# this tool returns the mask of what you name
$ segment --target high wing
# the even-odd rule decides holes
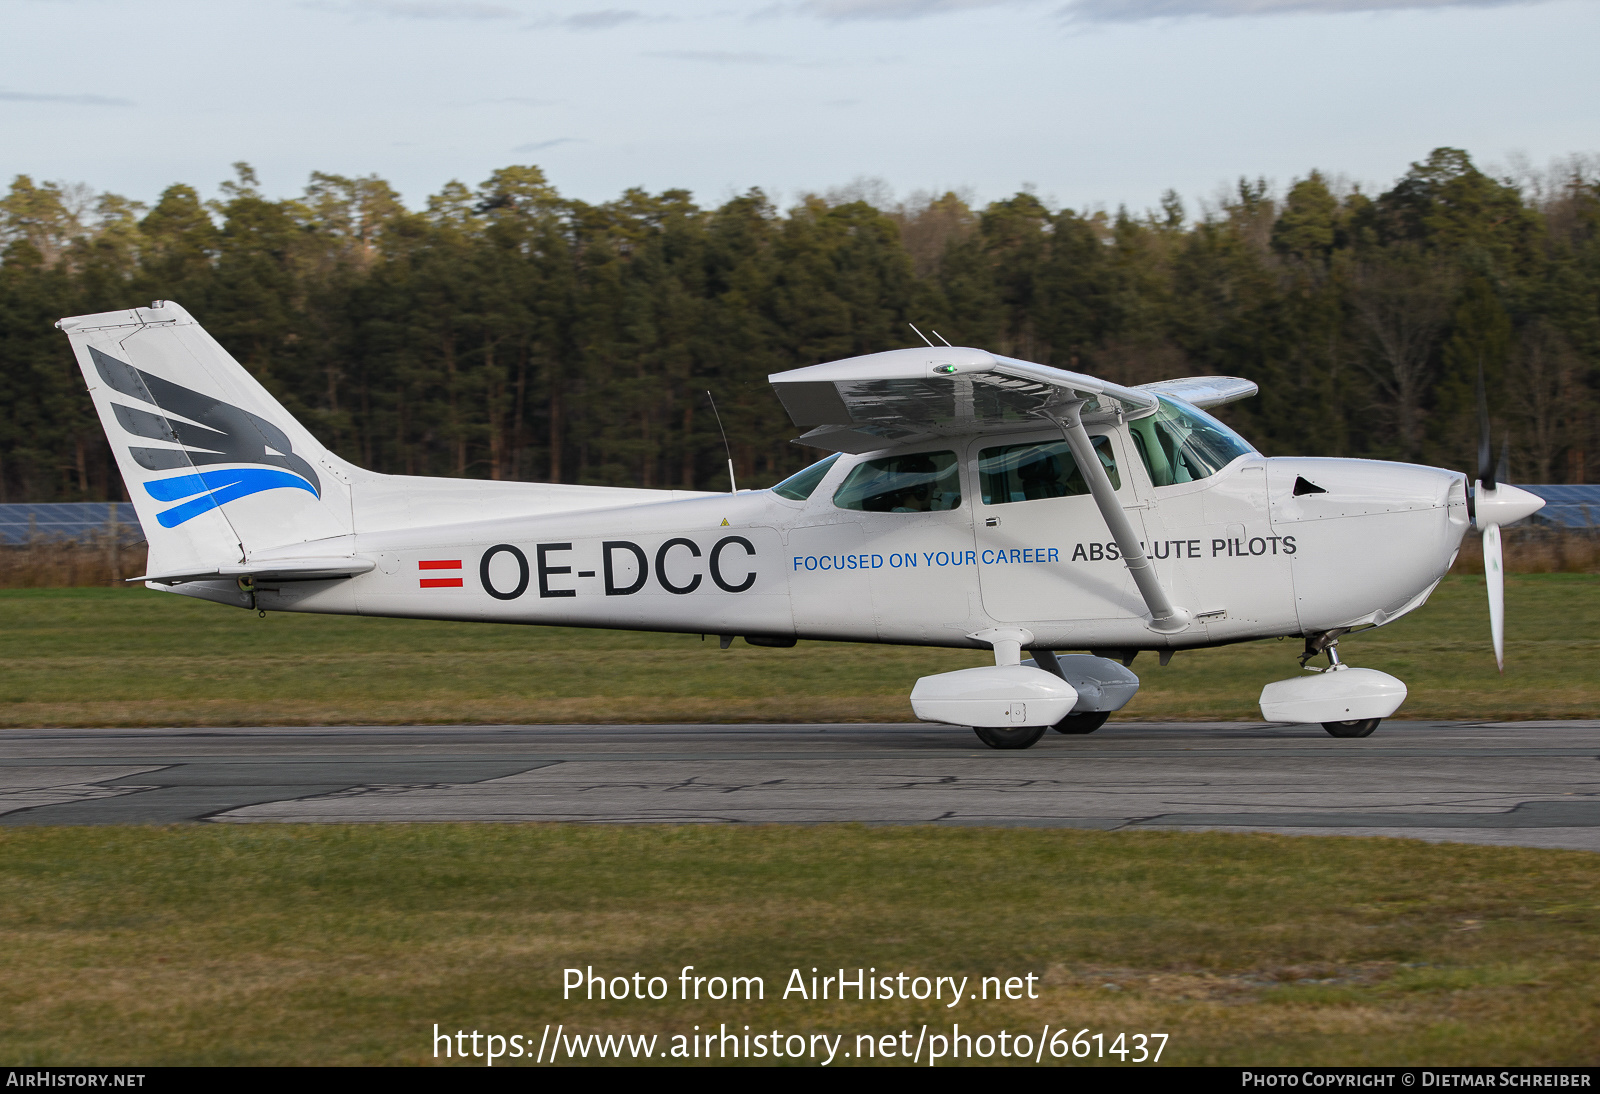
[[[1160,404],[1150,391],[1125,387],[1083,374],[1004,357],[977,349],[944,347],[887,351],[770,375],[769,379],[796,425],[813,427],[797,443],[829,451],[861,453],[926,438],[975,433],[1000,433],[1036,429],[1067,404],[1078,403],[1085,423],[1114,418],[1137,419],[1155,411]]]
[[[1139,386],[1138,390],[1155,392],[1203,408],[1213,407],[1256,395],[1260,390],[1254,382],[1239,377],[1219,376],[1198,376],[1159,381]]]

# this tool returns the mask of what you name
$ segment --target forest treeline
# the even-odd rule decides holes
[[[1497,439],[1510,438],[1513,478],[1525,482],[1593,482],[1600,417],[1600,170],[1583,157],[1519,179],[1491,177],[1459,150],[1439,148],[1377,196],[1313,172],[1276,194],[1264,181],[1241,180],[1232,194],[1191,212],[1171,193],[1150,213],[1052,210],[1030,191],[974,209],[955,193],[892,204],[864,185],[779,208],[759,190],[704,209],[685,191],[629,191],[605,205],[562,198],[536,166],[504,167],[474,189],[454,182],[412,211],[382,179],[314,174],[302,197],[270,200],[244,163],[212,202],[180,183],[149,207],[86,187],[16,178],[0,207],[0,501],[113,499],[125,496],[57,318],[170,298],[181,303],[330,447],[363,467],[397,473],[726,490],[722,440],[704,392],[715,392],[742,486],[768,485],[811,460],[764,379],[767,373],[916,343],[909,322],[964,344],[1130,383],[1208,372],[1252,378],[1262,395],[1226,409],[1227,417],[1267,454],[1370,456],[1470,468],[1476,443],[1474,378],[1485,373]]]

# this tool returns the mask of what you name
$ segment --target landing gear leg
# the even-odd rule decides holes
[[[1382,720],[1378,718],[1322,722],[1322,726],[1329,735],[1338,738],[1350,739],[1370,736]],[[1307,638],[1306,657],[1302,658],[1302,664],[1318,651],[1314,647],[1320,646],[1320,651],[1326,655],[1329,663],[1328,672],[1340,671],[1346,668],[1339,656],[1337,647],[1339,632],[1330,632],[1315,640]]]
[[[1321,654],[1327,654],[1329,661],[1329,671],[1335,671],[1343,667],[1339,659],[1336,648],[1339,638],[1348,631],[1347,627],[1306,636],[1304,649],[1299,658],[1299,663],[1303,669],[1310,660]]]
[[[1000,750],[1018,750],[1030,748],[1040,740],[1048,727],[1042,726],[1018,726],[1001,728],[993,727],[974,727],[975,734],[988,747]]]

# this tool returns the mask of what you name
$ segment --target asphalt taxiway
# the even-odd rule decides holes
[[[1600,721],[1477,723],[1395,721],[1363,740],[1334,740],[1317,727],[1230,723],[1111,723],[1090,737],[1050,735],[1026,752],[995,752],[981,746],[969,730],[927,725],[727,725],[477,726],[13,730],[0,732],[0,825],[421,821],[565,821],[627,823],[863,823],[1245,830],[1311,834],[1378,835],[1600,851]]]

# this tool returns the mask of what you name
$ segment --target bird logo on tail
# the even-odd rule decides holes
[[[214,508],[252,494],[279,488],[303,489],[320,498],[320,480],[309,462],[294,453],[288,436],[280,428],[260,416],[146,372],[90,346],[89,351],[100,376],[111,389],[165,412],[161,414],[113,402],[117,422],[132,435],[182,446],[177,448],[129,447],[136,463],[150,471],[183,470],[190,473],[144,482],[144,488],[156,501],[180,503],[157,513],[160,525],[170,529]],[[205,470],[212,465],[248,465]]]

